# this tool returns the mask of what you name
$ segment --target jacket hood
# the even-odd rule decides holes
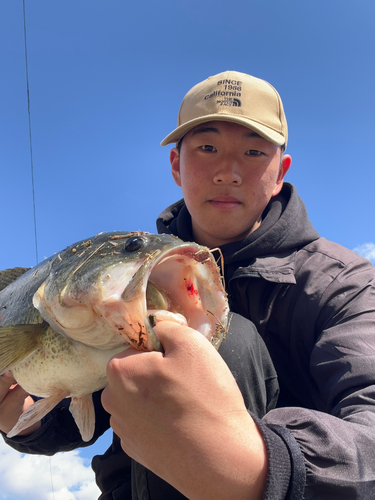
[[[305,205],[298,195],[295,187],[289,183],[285,183],[279,195],[273,197],[263,213],[263,219],[259,228],[240,241],[221,246],[226,264],[252,259],[261,256],[283,254],[299,248],[319,238],[319,235],[310,222]],[[157,220],[157,228],[159,233],[171,233],[186,241],[193,240],[191,221],[190,216],[183,199],[164,210]]]

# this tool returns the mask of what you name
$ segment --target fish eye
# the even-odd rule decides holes
[[[132,237],[127,240],[124,247],[126,251],[131,252],[137,251],[138,250],[142,247],[144,243],[144,239],[139,237]]]

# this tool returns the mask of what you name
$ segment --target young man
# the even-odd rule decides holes
[[[125,451],[173,485],[189,498],[200,499],[344,499],[367,499],[375,496],[375,269],[369,262],[350,251],[320,237],[309,222],[305,208],[294,187],[283,181],[292,159],[283,153],[287,142],[287,126],[280,97],[271,85],[248,75],[229,71],[212,77],[191,89],[181,104],[177,127],[161,144],[178,143],[170,155],[173,179],[182,189],[184,199],[168,208],[158,220],[158,231],[172,233],[186,240],[193,240],[213,248],[219,246],[224,254],[225,279],[231,308],[254,322],[270,353],[277,371],[281,390],[277,407],[259,420],[248,415],[219,358],[194,332],[165,323],[157,325],[157,333],[165,349],[165,356],[155,353],[118,355],[108,366],[109,385],[102,395],[103,406],[112,414],[111,425],[120,438]],[[153,389],[158,396],[145,398]],[[126,407],[136,409],[132,417]]]
[[[231,310],[237,313],[219,355],[203,337],[192,329],[162,321],[155,328],[165,353],[127,351],[116,356],[108,365],[109,386],[102,393],[103,406],[111,415],[110,423],[115,433],[114,443],[104,456],[94,458],[93,467],[104,492],[102,498],[173,499],[187,497],[193,499],[366,499],[375,497],[375,333],[375,270],[367,260],[319,236],[309,221],[304,206],[292,185],[282,182],[292,160],[283,154],[287,141],[287,126],[280,97],[270,84],[248,75],[230,71],[212,77],[190,90],[182,102],[177,127],[161,144],[177,143],[171,151],[172,174],[185,198],[165,210],[157,222],[159,232],[168,232],[213,248],[220,247],[224,257],[224,272]],[[49,453],[82,445],[67,410],[59,407],[34,433],[7,441],[21,451]],[[97,437],[109,424],[96,393]],[[269,353],[272,358],[280,382],[280,397],[274,410],[276,391]],[[251,325],[252,320],[269,351]],[[0,429],[5,428],[0,411]]]

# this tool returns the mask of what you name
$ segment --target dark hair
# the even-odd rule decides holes
[[[177,151],[178,149],[178,154],[180,155],[182,141],[184,136],[183,136],[176,145]]]

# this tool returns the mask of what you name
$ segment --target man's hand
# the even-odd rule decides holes
[[[115,433],[119,435],[124,451],[134,459],[161,477],[190,499],[261,499],[264,491],[267,472],[267,458],[264,443],[259,431],[246,409],[239,389],[228,367],[214,348],[200,333],[188,327],[166,321],[156,324],[155,330],[165,352],[141,352],[130,349],[115,356],[108,364],[107,373],[109,384],[102,394],[103,407],[111,414],[110,423]]]
[[[0,429],[7,434],[14,426],[17,422],[20,416],[30,405],[34,403],[33,399],[17,384],[10,371],[9,371],[0,376]],[[30,434],[39,428],[42,423],[39,422],[21,432],[19,435],[26,435]]]

